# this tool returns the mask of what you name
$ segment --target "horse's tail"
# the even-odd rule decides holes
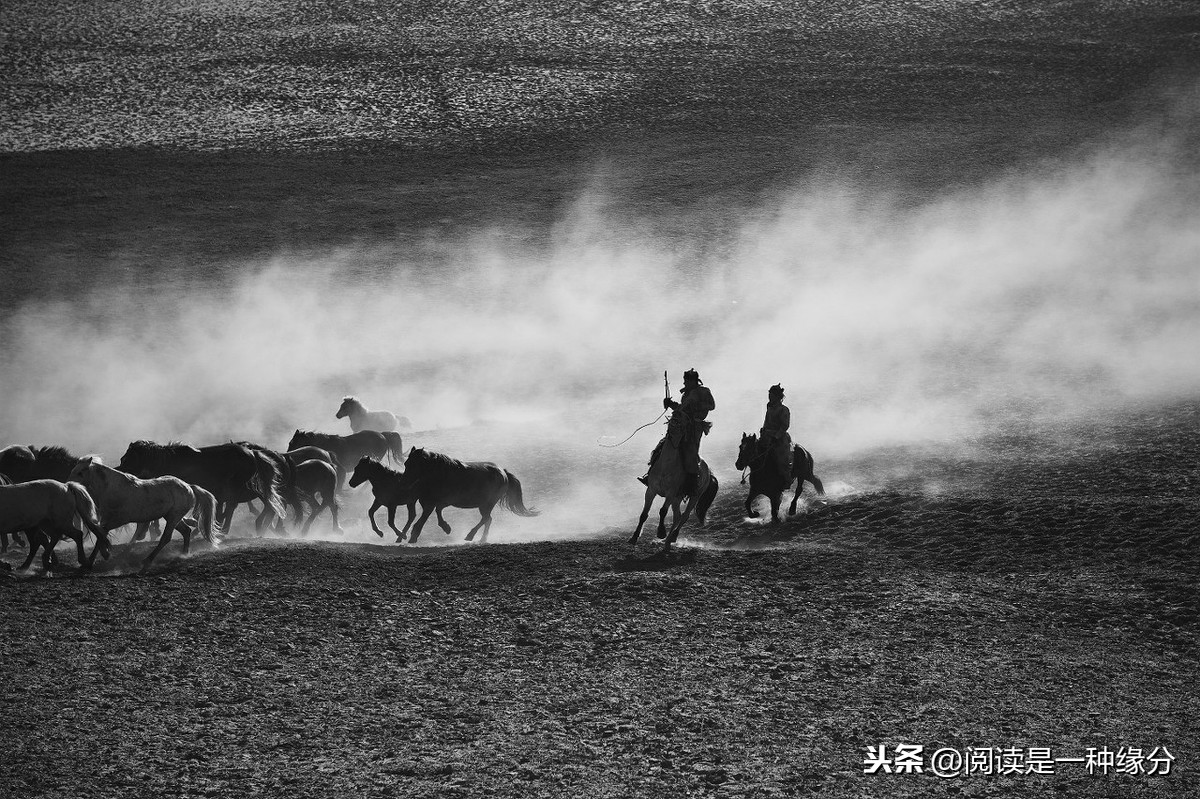
[[[342,465],[340,460],[335,453],[329,451],[330,462],[335,471],[335,490],[340,491],[344,489],[347,473],[346,469]]]
[[[404,456],[401,437],[399,433],[395,432],[382,432],[381,435],[385,438],[388,448],[388,455],[391,462],[398,465],[403,463]]]
[[[195,500],[193,508],[193,512],[202,535],[215,547],[219,544],[219,536],[223,533],[221,525],[216,513],[216,501],[214,495],[201,487],[195,485],[191,485]]]
[[[284,501],[281,496],[284,488],[281,476],[274,463],[258,451],[254,452],[255,470],[248,483],[248,487],[282,520],[286,519],[287,515]]]
[[[504,470],[507,485],[505,493],[501,500],[501,504],[517,515],[527,517],[539,516],[539,511],[524,506],[520,481],[510,472]]]
[[[715,475],[710,474],[710,480],[701,494],[698,500],[696,511],[698,521],[703,525],[705,521],[706,514],[715,498],[718,491],[718,481]]]
[[[101,525],[95,502],[83,484],[71,481],[65,484],[73,500],[76,515],[90,532],[95,536],[102,555],[107,558],[110,546],[106,533]]]

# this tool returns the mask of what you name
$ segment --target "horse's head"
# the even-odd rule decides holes
[[[80,483],[90,490],[97,487],[102,488],[107,484],[107,468],[98,455],[86,455],[78,460],[70,473],[69,480]]]
[[[118,463],[116,469],[138,477],[148,477],[148,473],[155,449],[155,445],[145,440],[132,442]]]
[[[422,448],[412,447],[405,460],[405,472],[407,473],[415,469],[419,470],[428,465],[431,459],[429,453]]]
[[[739,447],[737,460],[735,466],[736,469],[741,470],[747,468],[756,455],[758,447],[758,440],[757,435],[743,433]]]
[[[346,396],[343,400],[339,409],[336,415],[336,418],[343,418],[351,414],[361,404],[352,396]]]
[[[298,429],[296,429],[285,451],[291,451],[307,444],[306,437],[302,431]]]
[[[363,456],[355,467],[348,481],[349,487],[357,487],[370,478],[371,475],[375,473],[379,464],[368,456]]]

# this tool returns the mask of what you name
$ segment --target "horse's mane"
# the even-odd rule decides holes
[[[427,450],[418,450],[423,454],[423,458],[431,462],[435,467],[444,469],[449,468],[466,468],[464,462],[441,453]]]
[[[302,430],[297,429],[294,433],[293,438],[297,436],[308,438],[315,441],[328,441],[341,439],[342,437],[336,434],[322,433],[314,431]]]
[[[33,453],[36,460],[43,461],[69,461],[73,462],[79,460],[64,447],[60,446],[43,446],[38,448],[30,447],[31,452]]]
[[[140,440],[132,442],[128,449],[145,451],[150,454],[160,456],[169,452],[178,452],[182,450],[196,450],[193,446],[184,442],[174,440],[164,444],[159,443],[147,440]]]
[[[370,457],[364,456],[363,459],[369,461],[375,467],[392,476],[399,477],[403,475],[403,472],[391,468],[380,461]]]
[[[362,402],[354,396],[345,396],[342,401],[344,403],[350,402],[362,408],[366,408],[365,407]]]

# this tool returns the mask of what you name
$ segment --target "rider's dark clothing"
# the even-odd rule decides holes
[[[699,474],[699,448],[702,435],[706,433],[711,425],[705,422],[708,413],[715,409],[715,401],[709,389],[701,385],[683,389],[681,401],[669,403],[673,411],[667,432],[673,439],[680,451],[685,471],[689,474]]]
[[[760,434],[764,447],[769,447],[774,454],[781,473],[790,476],[792,463],[792,443],[788,430],[790,423],[790,409],[780,400],[772,400],[768,404]]]
[[[683,388],[680,402],[667,400],[665,404],[673,410],[668,426],[667,435],[679,451],[685,472],[691,475],[699,475],[699,449],[701,436],[707,432],[710,425],[705,419],[710,411],[715,409],[715,402],[709,389],[701,385]],[[664,439],[660,440],[653,452],[649,463],[653,465],[662,448]]]

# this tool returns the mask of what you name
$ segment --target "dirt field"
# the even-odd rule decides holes
[[[218,550],[164,560],[147,577],[128,576],[148,544],[81,579],[11,576],[3,580],[8,748],[0,776],[16,795],[524,796],[1195,796],[1200,709],[1195,690],[1200,625],[1196,447],[1200,407],[1188,405],[1071,431],[1069,447],[1055,430],[1041,440],[986,440],[970,459],[902,449],[864,459],[880,471],[880,490],[821,501],[808,491],[802,513],[772,530],[743,522],[738,485],[724,489],[707,529],[689,528],[677,553],[662,558],[652,535],[633,551],[625,544],[629,529],[610,529],[578,540],[504,545],[406,547],[234,537]],[[1084,757],[1089,749],[1166,747],[1175,757],[1169,776],[1089,773],[1082,763],[1058,763],[1055,775],[938,777],[928,774],[863,774],[867,746],[1050,748],[1054,757]],[[820,470],[827,482],[863,464],[833,463]],[[888,479],[883,473],[903,461],[919,479]]]

